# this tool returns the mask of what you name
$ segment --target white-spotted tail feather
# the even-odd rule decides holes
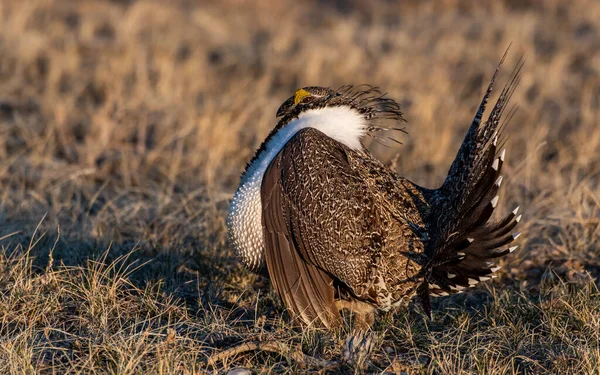
[[[443,216],[434,218],[437,228],[437,233],[433,233],[430,245],[424,250],[428,260],[423,266],[422,275],[428,288],[420,288],[419,298],[427,312],[429,295],[438,296],[461,292],[493,277],[500,267],[496,263],[497,259],[511,253],[517,249],[513,242],[519,235],[512,232],[522,217],[518,213],[518,207],[499,222],[489,221],[499,202],[499,191],[503,181],[501,173],[506,156],[506,149],[498,150],[505,143],[502,134],[504,126],[500,124],[502,114],[518,82],[523,63],[522,58],[518,63],[509,82],[502,91],[486,122],[482,124],[482,118],[501,64],[506,56],[505,54],[493,77],[465,139],[442,187],[437,192],[440,209],[435,212],[444,212]]]

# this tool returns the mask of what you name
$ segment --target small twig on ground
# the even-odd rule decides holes
[[[251,342],[243,343],[234,347],[224,350],[211,356],[208,361],[208,366],[213,366],[218,362],[244,352],[259,350],[276,353],[289,358],[299,363],[315,367],[329,367],[338,365],[339,361],[328,361],[306,355],[298,348],[294,348],[289,346],[284,343],[276,341],[262,342]]]

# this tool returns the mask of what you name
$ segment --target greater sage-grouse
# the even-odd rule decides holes
[[[333,327],[341,323],[340,309],[348,308],[356,314],[356,323],[364,327],[372,324],[375,310],[387,310],[407,302],[416,294],[427,315],[431,315],[430,296],[442,296],[460,292],[490,278],[497,269],[495,260],[517,249],[510,244],[519,235],[511,233],[519,221],[518,207],[500,222],[491,222],[490,218],[497,203],[505,151],[499,151],[502,138],[501,118],[519,79],[522,62],[518,64],[486,121],[482,123],[482,117],[500,66],[501,60],[443,185],[437,189],[423,188],[400,176],[384,165],[363,147],[363,139],[368,136],[377,138],[390,121],[396,124],[403,120],[399,105],[373,88],[347,86],[337,90],[323,87],[303,87],[283,103],[277,112],[280,119],[247,166],[230,206],[227,222],[231,242],[243,264],[255,273],[266,270],[275,288],[294,318],[302,323]]]

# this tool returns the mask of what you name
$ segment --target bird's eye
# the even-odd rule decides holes
[[[308,103],[312,102],[314,98],[313,96],[308,96],[304,97],[301,101],[301,103],[305,104]]]

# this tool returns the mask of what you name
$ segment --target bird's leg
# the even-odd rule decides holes
[[[360,301],[354,300],[350,301],[342,300],[336,300],[336,306],[338,310],[347,309],[353,312],[354,318],[354,322],[353,329],[359,331],[365,331],[369,329],[374,322],[375,311],[375,307],[367,303]]]
[[[375,308],[371,305],[364,302],[354,300],[350,301],[338,300],[335,305],[339,310],[343,309],[347,309],[353,312],[354,318],[354,322],[352,332],[345,340],[343,351],[343,360],[360,372],[364,366],[370,355],[372,349],[375,336],[374,332],[367,332],[374,322]]]

